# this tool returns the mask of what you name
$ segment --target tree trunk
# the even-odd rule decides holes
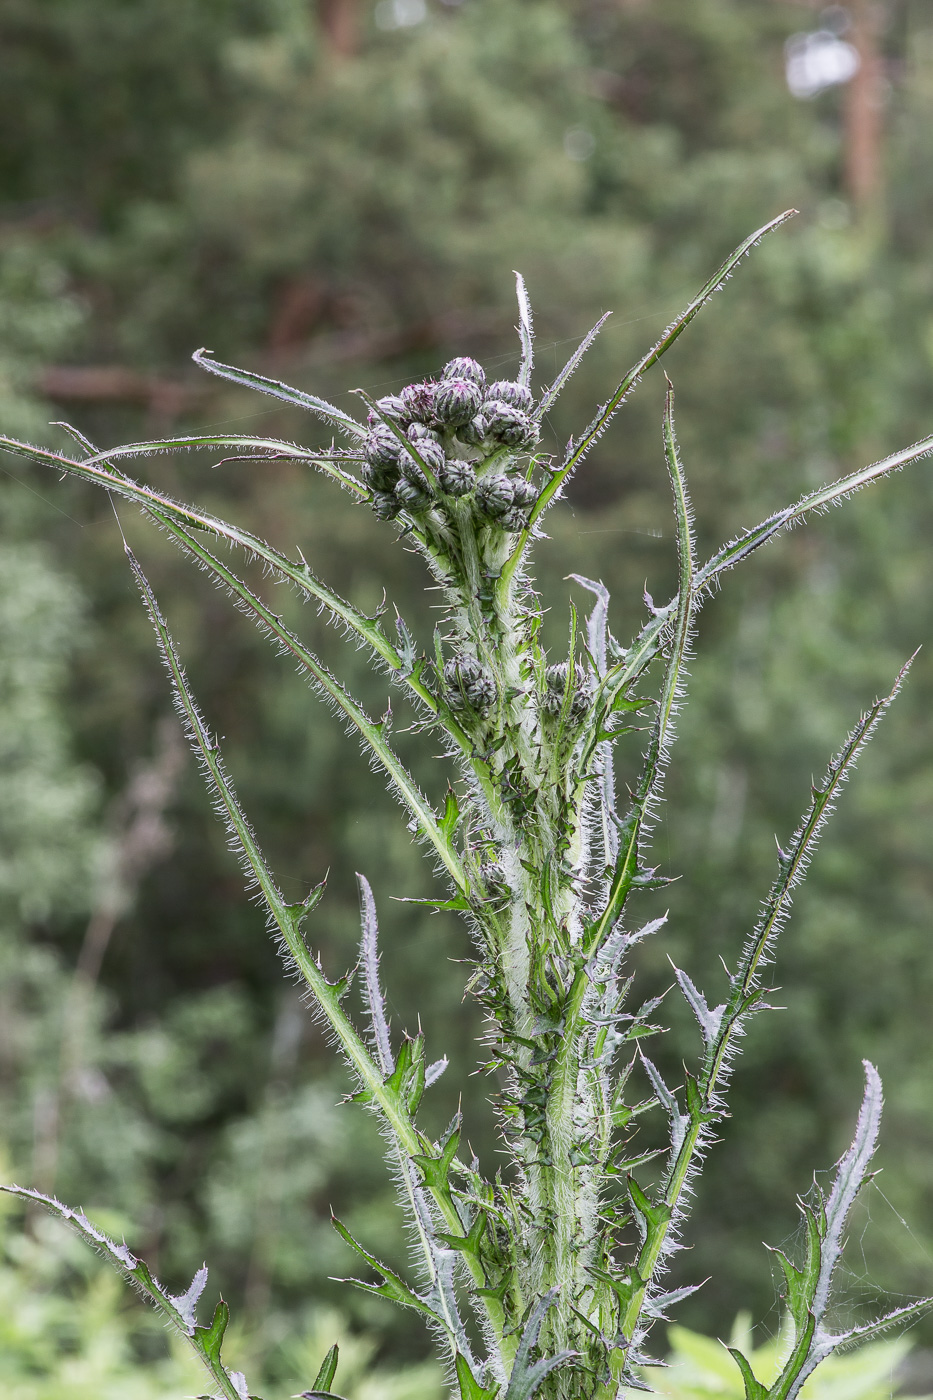
[[[360,25],[359,0],[318,0],[318,13],[322,32],[332,53],[341,57],[348,57],[357,53],[360,45]]]
[[[854,208],[861,217],[877,208],[882,186],[884,80],[884,68],[879,46],[883,17],[882,7],[874,0],[854,0],[851,6],[852,30],[848,37],[859,52],[860,68],[848,85],[845,100],[845,176],[847,189]]]

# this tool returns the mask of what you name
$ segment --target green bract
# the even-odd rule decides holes
[[[668,1291],[663,1278],[689,1212],[692,1184],[725,1111],[731,1061],[751,1016],[766,1008],[764,974],[826,816],[870,735],[903,681],[866,710],[812,792],[754,928],[737,954],[722,1004],[712,1006],[683,970],[675,979],[698,1023],[703,1049],[681,1084],[669,1087],[644,1050],[659,1002],[632,998],[628,954],[665,921],[637,926],[631,897],[663,883],[650,863],[650,839],[698,613],[727,571],[786,528],[933,450],[933,437],[803,497],[699,563],[668,388],[662,436],[677,533],[678,589],[624,648],[610,633],[609,594],[600,581],[572,576],[594,599],[583,626],[572,610],[569,636],[557,655],[545,654],[530,560],[544,517],[640,378],[668,349],[761,237],[787,220],[784,214],[739,246],[558,458],[539,450],[540,422],[600,330],[595,326],[551,385],[535,395],[531,314],[523,282],[517,279],[521,357],[517,377],[492,383],[476,413],[486,376],[475,360],[453,359],[439,375],[367,405],[367,424],[309,394],[196,354],[204,369],[310,411],[340,435],[343,445],[319,452],[271,439],[222,434],[152,441],[100,451],[80,436],[74,458],[3,438],[1,446],[134,502],[222,585],[356,733],[400,801],[446,886],[434,904],[463,913],[475,938],[477,967],[469,985],[486,1013],[490,1068],[501,1072],[496,1105],[510,1169],[485,1169],[464,1149],[459,1115],[436,1141],[420,1128],[417,1109],[447,1060],[431,1060],[422,1037],[392,1042],[381,991],[375,901],[362,877],[363,931],[358,968],[368,1020],[356,1027],[343,1005],[350,975],[328,981],[304,930],[324,888],[295,903],[286,898],[239,803],[216,738],[197,708],[165,620],[138,561],[126,551],[155,631],[189,738],[291,972],[300,975],[355,1081],[355,1098],[379,1117],[415,1246],[412,1278],[402,1277],[334,1222],[364,1276],[356,1286],[420,1313],[434,1333],[460,1400],[611,1400],[641,1387],[649,1331],[692,1287]],[[297,560],[247,531],[135,481],[124,470],[131,457],[195,448],[235,450],[261,460],[296,458],[326,473],[419,553],[444,609],[432,642],[419,646],[401,617],[393,636]],[[789,1330],[778,1370],[762,1370],[759,1354],[732,1350],[747,1400],[795,1400],[821,1360],[929,1306],[923,1299],[862,1327],[833,1331],[828,1307],[849,1211],[870,1171],[881,1111],[881,1082],[866,1062],[866,1090],[854,1138],[829,1187],[801,1201],[805,1239],[798,1259],[775,1253],[784,1277]],[[444,810],[435,809],[394,751],[386,717],[376,721],[228,561],[227,544],[259,558],[276,581],[289,581],[364,649],[414,706],[432,754],[442,750],[450,779]],[[189,1339],[227,1400],[247,1400],[247,1383],[222,1358],[226,1305],[205,1324],[196,1319],[204,1272],[182,1296],[171,1297],[143,1263],[77,1212],[22,1188],[7,1188],[69,1218]],[[667,1121],[668,1147],[648,1174],[632,1141],[635,1119],[649,1110]],[[641,768],[620,801],[613,769],[614,748],[625,742]],[[331,1394],[336,1359],[329,1353],[307,1393]]]

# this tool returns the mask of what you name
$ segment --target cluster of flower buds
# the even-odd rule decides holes
[[[445,697],[451,709],[458,712],[469,710],[482,714],[491,708],[496,698],[496,687],[492,674],[475,657],[465,654],[456,656],[447,662],[444,667]]]
[[[534,448],[541,434],[533,414],[533,394],[518,382],[500,380],[487,385],[484,369],[472,358],[462,357],[449,361],[438,380],[409,385],[398,394],[378,399],[364,446],[363,478],[372,493],[373,510],[381,519],[392,519],[403,509],[412,514],[425,513],[432,505],[443,506],[443,498],[472,497],[475,513],[485,524],[514,532],[525,528],[538,491],[516,464],[515,457]],[[495,454],[495,461],[484,471],[484,462]]]
[[[592,702],[592,689],[591,682],[583,666],[576,661],[573,665],[572,672],[569,664],[565,662],[548,666],[545,671],[545,691],[543,702],[545,713],[556,718],[563,708],[569,684],[570,690],[568,713],[570,719],[579,720],[586,714]]]

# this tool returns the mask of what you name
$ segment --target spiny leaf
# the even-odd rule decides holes
[[[329,1350],[313,1383],[313,1389],[317,1391],[329,1391],[335,1377],[339,1358],[339,1349],[336,1343]]]
[[[194,1335],[196,1340],[203,1349],[205,1356],[213,1363],[219,1363],[223,1338],[229,1322],[229,1307],[222,1298],[216,1306],[213,1318],[209,1326],[196,1326]]]
[[[477,1381],[465,1357],[459,1351],[455,1357],[455,1367],[461,1400],[495,1400],[500,1388],[497,1383],[489,1389]]]
[[[448,1190],[448,1177],[460,1139],[460,1128],[458,1122],[442,1145],[438,1155],[423,1153],[413,1155],[412,1160],[422,1171],[425,1185],[438,1191]]]
[[[789,210],[759,229],[737,248],[685,309],[667,328],[659,340],[624,377],[613,394],[581,436],[570,444],[560,471],[554,474],[542,493],[532,512],[530,526],[520,539],[518,547],[524,549],[524,542],[539,517],[559,494],[565,482],[606,428],[625,399],[647,370],[662,357],[707,302],[724,284],[735,268],[752,248],[770,232],[779,227],[795,214],[796,210]]]
[[[304,560],[295,563],[258,536],[191,506],[176,501],[153,488],[137,483],[120,472],[102,465],[100,461],[77,461],[56,452],[1,436],[0,446],[15,454],[78,477],[137,504],[171,533],[186,550],[212,569],[212,563],[193,536],[181,532],[193,529],[209,533],[261,559],[274,574],[293,583],[306,595],[321,604],[330,618],[335,618],[362,639],[389,669],[407,684],[429,710],[435,711],[436,703],[425,687],[407,672],[406,664],[379,626],[317,578]],[[448,724],[448,730],[456,738],[456,727]],[[226,586],[235,587],[229,580],[222,579]]]
[[[425,1299],[406,1284],[400,1276],[365,1250],[338,1219],[332,1216],[332,1223],[335,1229],[351,1247],[382,1279],[382,1283],[377,1285],[354,1279],[338,1280],[351,1283],[363,1291],[386,1298],[402,1306],[409,1307],[435,1320],[443,1321]]]
[[[238,369],[210,358],[210,352],[202,347],[191,356],[194,362],[209,372],[231,381],[273,396],[283,401],[310,411],[321,420],[358,440],[366,436],[366,428],[337,407],[315,396],[252,371]]]
[[[701,1089],[708,1098],[727,1067],[730,1043],[750,1010],[759,998],[760,970],[772,955],[772,946],[789,915],[794,890],[804,876],[828,814],[832,811],[835,800],[879,722],[900,691],[910,667],[912,657],[900,671],[889,694],[875,702],[861,717],[843,746],[831,761],[817,793],[813,793],[811,801],[786,852],[780,854],[778,875],[772,886],[758,922],[748,940],[732,982],[732,991],[724,1013],[719,1034],[708,1052]]]
[[[684,997],[698,1021],[705,1046],[710,1045],[718,1035],[725,1009],[724,1003],[710,1010],[705,997],[695,985],[688,975],[672,963],[673,970]]]
[[[848,475],[833,483],[809,493],[720,549],[697,573],[695,581],[697,592],[708,591],[717,578],[778,534],[811,514],[822,512],[827,506],[837,504],[865,486],[933,453],[933,435],[913,445]]]
[[[676,442],[673,412],[673,391],[669,385],[665,401],[664,430],[665,457],[673,495],[677,528],[679,588],[672,622],[669,654],[655,720],[640,776],[627,817],[620,826],[619,849],[603,912],[599,920],[597,942],[622,913],[630,891],[634,886],[651,887],[655,885],[655,873],[640,869],[640,857],[645,826],[659,792],[673,736],[673,722],[681,690],[683,672],[689,648],[694,610],[694,547],[692,513]]]
[[[535,411],[535,417],[541,420],[556,400],[582,360],[585,354],[595,341],[603,326],[611,314],[608,312],[603,314],[583,339],[552,383],[544,392]]]
[[[385,1000],[379,981],[378,928],[375,904],[371,888],[364,875],[357,873],[362,899],[362,927],[360,959],[364,974],[364,994],[380,1066],[384,1074],[388,1075],[396,1068],[391,1048],[389,1028],[385,1008]]]
[[[354,727],[365,745],[385,771],[397,793],[418,823],[420,829],[434,847],[457,886],[462,889],[466,883],[459,859],[439,830],[435,814],[414,780],[385,739],[383,724],[372,721],[359,703],[331,673],[319,658],[297,638],[269,608],[227,566],[180,527],[175,527],[172,532],[206,563],[214,574],[234,592],[246,609],[309,674],[320,694],[335,705]]]
[[[517,297],[519,312],[519,324],[518,328],[521,347],[521,361],[517,381],[528,388],[534,363],[533,344],[534,335],[531,308],[524,281],[520,273],[515,272]]]
[[[529,1400],[543,1380],[555,1369],[566,1364],[577,1357],[578,1353],[566,1349],[551,1357],[542,1358],[533,1363],[530,1359],[532,1350],[536,1347],[545,1316],[557,1297],[558,1289],[554,1288],[538,1301],[530,1313],[517,1350],[504,1400]]]
[[[221,1345],[229,1317],[229,1309],[223,1299],[218,1302],[211,1324],[207,1327],[197,1325],[196,1304],[202,1293],[207,1279],[207,1267],[199,1269],[185,1294],[175,1297],[167,1291],[143,1261],[135,1256],[124,1243],[117,1244],[79,1210],[66,1206],[55,1198],[29,1188],[3,1185],[0,1189],[23,1200],[34,1201],[72,1226],[85,1241],[101,1252],[188,1341],[228,1400],[259,1400],[259,1397],[249,1397],[243,1373],[227,1371],[221,1359]]]
[[[745,1392],[745,1400],[768,1400],[769,1392],[755,1377],[750,1364],[744,1355],[736,1348],[729,1347],[729,1351],[741,1371]]]

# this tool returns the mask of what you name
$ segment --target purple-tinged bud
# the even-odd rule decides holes
[[[370,466],[390,468],[397,465],[402,446],[395,434],[383,424],[378,424],[368,435],[364,443],[364,454]]]
[[[528,388],[515,381],[495,381],[486,388],[485,399],[502,401],[527,413],[531,412],[534,406],[534,397]]]
[[[432,498],[429,492],[408,479],[403,478],[397,485],[395,494],[400,505],[410,512],[416,514],[423,513],[431,506]]]
[[[427,466],[436,474],[443,467],[445,460],[444,448],[433,439],[425,439],[415,444],[415,448]]]
[[[448,362],[444,367],[442,375],[443,379],[463,378],[473,381],[482,389],[486,381],[485,371],[477,361],[469,357],[457,357]]]
[[[371,502],[372,508],[377,517],[382,520],[389,521],[397,516],[401,508],[401,504],[394,493],[382,491],[374,491]]]
[[[424,424],[428,425],[433,421],[434,411],[434,384],[427,382],[408,386],[401,391],[400,397],[403,402],[408,417]]]
[[[452,377],[443,379],[436,387],[434,398],[434,412],[437,420],[451,427],[462,427],[470,422],[479,410],[482,399],[481,387],[473,381],[464,377]]]
[[[478,415],[457,430],[456,436],[459,441],[468,446],[477,446],[482,443],[486,435],[486,422],[482,416]]]
[[[520,449],[532,447],[540,439],[540,427],[524,411],[502,400],[487,400],[483,406],[483,415],[487,421],[487,436],[507,446]]]
[[[406,435],[410,442],[417,443],[426,440],[430,440],[436,443],[440,443],[440,435],[432,429],[421,423],[411,423],[406,432]]]
[[[445,697],[451,709],[460,712],[467,709],[482,713],[488,710],[494,703],[496,696],[495,682],[490,672],[474,657],[462,654],[448,661],[444,667]]]
[[[476,475],[474,467],[468,462],[457,459],[447,459],[437,474],[439,483],[442,490],[451,496],[460,497],[467,495],[476,486]]]
[[[495,898],[500,899],[508,896],[510,892],[502,865],[497,861],[490,861],[481,865],[479,873],[481,879],[489,894]]]
[[[526,509],[537,501],[539,490],[532,482],[524,478],[518,478],[513,481],[514,489],[513,503],[515,507]]]
[[[369,415],[370,426],[377,424],[387,417],[397,421],[405,421],[410,415],[406,404],[400,396],[388,395],[376,400],[376,407],[381,415],[371,411]]]
[[[427,491],[429,487],[428,479],[419,461],[406,450],[400,457],[400,468],[403,479],[423,491]]]

